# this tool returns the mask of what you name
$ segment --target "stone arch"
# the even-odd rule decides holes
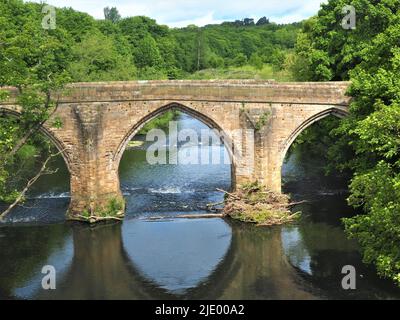
[[[325,109],[321,111],[314,113],[310,116],[303,118],[302,121],[296,124],[294,129],[290,133],[283,141],[284,141],[280,146],[280,147],[270,154],[270,163],[271,168],[267,172],[268,176],[267,181],[267,186],[276,192],[282,192],[282,168],[285,157],[290,147],[298,136],[306,129],[318,121],[331,115],[341,118],[347,117],[348,113],[347,109],[343,107],[332,106]]]
[[[289,149],[298,136],[305,130],[313,124],[331,115],[335,116],[342,119],[348,116],[348,111],[340,108],[333,107],[315,114],[307,119],[296,128],[287,139],[284,144],[283,149],[281,153],[281,167]]]
[[[221,140],[225,145],[231,160],[232,174],[232,179],[233,185],[235,182],[235,164],[233,154],[233,150],[235,146],[233,141],[230,141],[230,137],[220,125],[214,120],[208,116],[192,108],[186,106],[180,103],[174,102],[162,106],[158,108],[142,118],[134,125],[130,129],[126,135],[122,139],[114,156],[113,162],[115,163],[115,167],[118,168],[124,152],[129,142],[145,125],[165,112],[172,109],[176,109],[186,114],[187,114],[200,121],[212,129],[215,129],[222,134]],[[227,139],[232,147],[230,148],[227,147],[225,140]]]
[[[67,151],[68,149],[66,145],[59,139],[56,136],[51,130],[44,125],[40,125],[39,132],[49,139],[61,154],[63,158],[65,164],[71,176],[71,161],[69,153]],[[0,107],[0,113],[15,117],[20,117],[21,113],[15,109],[9,108]]]

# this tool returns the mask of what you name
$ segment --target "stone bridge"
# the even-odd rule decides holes
[[[118,172],[120,160],[128,143],[145,124],[170,108],[176,108],[200,120],[210,127],[223,132],[226,138],[230,139],[234,149],[237,138],[231,133],[241,129],[254,130],[254,145],[250,146],[244,143],[239,146],[243,155],[239,161],[233,157],[232,173],[234,185],[249,181],[257,180],[276,192],[281,192],[281,169],[285,155],[292,143],[301,132],[313,123],[329,115],[343,117],[347,115],[350,98],[345,95],[349,82],[308,83],[278,83],[273,81],[233,80],[231,81],[144,81],[126,82],[80,83],[69,85],[59,97],[59,105],[53,117],[43,125],[42,130],[55,144],[62,153],[71,176],[71,202],[68,216],[73,218],[85,211],[95,214],[99,208],[104,208],[111,198],[122,199]],[[11,98],[0,106],[3,111],[16,114],[18,108],[15,101],[16,90],[8,88],[2,88],[12,91]],[[249,159],[255,159],[253,170],[245,170]],[[56,118],[62,121],[62,128],[56,128],[52,124]]]

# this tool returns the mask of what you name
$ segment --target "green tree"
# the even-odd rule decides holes
[[[147,34],[144,38],[139,40],[134,50],[134,56],[135,62],[138,68],[153,67],[160,67],[162,59],[156,42],[154,38]]]
[[[116,7],[107,7],[105,8],[104,9],[104,15],[105,19],[111,21],[112,23],[116,23],[121,20],[121,16],[118,11]]]
[[[337,0],[322,4],[318,16],[305,23],[304,28],[304,33],[300,35],[300,47],[298,51],[309,64],[311,80],[340,80],[349,79],[349,72],[353,69],[364,59],[365,51],[370,45],[371,40],[387,28],[392,22],[399,8],[398,1],[394,0],[377,1],[369,0]],[[342,21],[344,17],[343,8],[348,5],[353,5],[356,11],[357,24],[355,30],[345,30],[342,26]]]
[[[57,29],[61,29],[68,33],[68,35],[72,36],[73,40],[77,42],[81,41],[86,34],[90,34],[96,30],[96,23],[95,19],[88,14],[76,11],[71,8],[62,8],[57,10],[56,19]]]
[[[208,68],[209,48],[208,43],[206,35],[203,31],[203,30],[199,28],[197,33],[196,42],[196,49],[195,53],[196,57],[196,67],[197,71]]]
[[[343,136],[342,140],[350,143],[357,156],[356,160],[350,163],[356,173],[350,187],[352,194],[349,200],[352,205],[363,207],[367,214],[345,220],[347,233],[358,240],[364,250],[364,258],[366,262],[375,263],[380,275],[394,279],[400,286],[400,222],[399,218],[400,200],[400,43],[400,11],[391,25],[375,37],[370,46],[365,51],[365,60],[350,73],[353,84],[349,92],[356,98],[351,107],[353,116],[337,132]],[[346,129],[350,129],[349,134],[344,134]]]
[[[115,81],[132,80],[136,78],[136,73],[137,71],[130,53],[120,54],[117,50],[113,39],[98,32],[86,36],[81,43],[75,44],[72,48],[73,60],[69,65],[68,70],[71,75],[73,81],[78,82],[103,81]]]
[[[234,58],[233,63],[234,65],[239,67],[244,66],[247,62],[247,57],[242,53],[240,53]]]
[[[285,52],[275,49],[271,57],[271,62],[274,68],[278,70],[282,70],[284,68],[287,55]]]
[[[257,69],[261,70],[263,67],[263,63],[262,59],[257,53],[253,53],[250,58],[249,61],[250,65],[251,65]]]
[[[261,18],[257,21],[256,25],[259,26],[265,25],[270,23],[269,20],[269,18],[268,20],[265,16]]]

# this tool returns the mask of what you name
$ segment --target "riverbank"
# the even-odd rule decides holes
[[[241,186],[233,193],[226,192],[225,203],[223,214],[233,219],[248,223],[253,223],[259,226],[265,226],[280,225],[292,222],[296,220],[300,217],[300,212],[293,213],[290,209],[294,204],[290,202],[289,195],[275,193],[256,183]]]

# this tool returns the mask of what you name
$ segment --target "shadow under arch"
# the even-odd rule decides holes
[[[38,130],[43,135],[50,140],[60,153],[64,160],[64,162],[67,168],[70,175],[71,175],[71,162],[70,155],[65,151],[68,149],[66,145],[61,141],[48,129],[42,125],[41,125]],[[18,118],[21,116],[21,113],[17,111],[12,109],[6,108],[0,106],[0,112],[1,114]]]
[[[300,134],[309,127],[313,124],[331,115],[341,119],[346,118],[349,114],[349,112],[342,109],[336,107],[332,107],[316,114],[309,118],[300,125],[296,129],[289,137],[285,142],[283,151],[281,154],[280,162],[281,168],[287,153],[293,143]]]
[[[235,185],[235,174],[236,170],[234,158],[234,153],[235,145],[233,141],[230,141],[229,135],[225,132],[221,126],[209,117],[195,110],[180,103],[172,102],[157,109],[144,117],[135,124],[123,138],[114,156],[114,162],[116,163],[116,167],[119,168],[120,162],[129,142],[145,125],[162,114],[170,110],[174,109],[182,112],[200,121],[209,127],[209,128],[217,130],[220,134],[220,140],[224,145],[230,158],[231,168],[232,184]]]

